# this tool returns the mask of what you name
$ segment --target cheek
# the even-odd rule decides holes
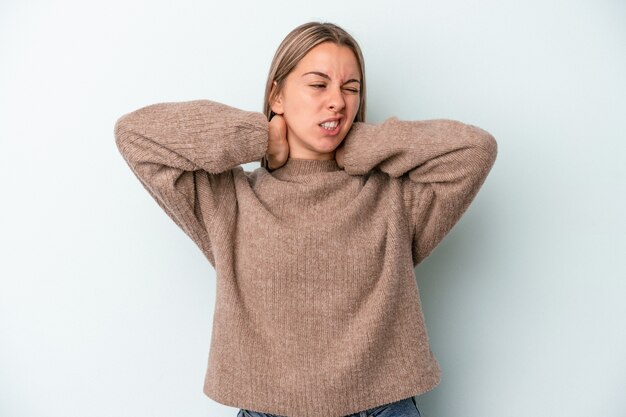
[[[358,95],[356,95],[352,97],[352,101],[355,109],[355,111],[359,109],[358,108],[360,104],[360,96]]]
[[[310,116],[308,116],[309,112],[307,111],[308,107],[302,103],[299,103],[295,101],[290,102],[290,106],[285,108],[284,118],[289,129],[295,133],[300,132],[310,124]]]
[[[314,94],[303,94],[298,98],[299,108],[302,110],[307,111],[314,110],[318,110],[321,104],[321,99]]]
[[[309,110],[313,106],[314,100],[311,96],[301,92],[295,92],[290,95],[289,99],[285,103],[285,112],[291,113],[292,119],[303,117],[303,113]]]
[[[360,100],[357,98],[352,101],[351,104],[350,110],[351,114],[351,120],[354,120],[359,109],[360,104]]]
[[[302,94],[297,96],[292,96],[291,100],[285,108],[285,119],[290,120],[293,124],[310,125],[312,120],[316,120],[323,106],[319,104],[320,100],[310,95]]]

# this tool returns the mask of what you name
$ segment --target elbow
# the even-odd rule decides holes
[[[491,153],[497,153],[497,142],[493,135],[487,131],[475,125],[452,119],[443,119],[443,122],[447,124],[446,134],[452,134],[457,137],[459,141],[472,148],[479,148]]]
[[[476,128],[480,130],[480,137],[481,147],[495,154],[497,153],[497,142],[494,136],[490,133],[480,128]]]
[[[481,136],[480,143],[480,147],[483,151],[487,153],[487,158],[490,164],[493,164],[497,156],[498,149],[498,145],[496,140],[492,134],[483,130],[483,134]]]
[[[146,113],[157,105],[148,105],[124,114],[116,120],[114,127],[114,134],[117,144],[124,141],[140,132],[140,127],[146,124]]]
[[[157,122],[162,115],[162,111],[168,109],[168,103],[157,103],[142,107],[124,114],[116,120],[114,127],[114,136],[118,146],[122,143],[127,143],[134,140],[138,136],[143,136],[150,127]]]
[[[496,158],[498,150],[498,145],[494,136],[487,131],[479,127],[469,124],[465,124],[466,128],[469,129],[469,136],[474,148],[485,157],[486,160],[489,165],[493,164]]]
[[[127,142],[134,132],[134,122],[133,113],[125,114],[116,120],[113,131],[116,144],[122,151],[122,145]]]
[[[462,127],[467,144],[466,150],[468,159],[472,161],[471,166],[479,173],[479,177],[486,176],[493,166],[497,157],[498,149],[498,145],[494,136],[487,131],[474,125],[462,123]]]
[[[134,151],[133,150],[136,146],[135,142],[136,140],[136,132],[133,120],[132,113],[130,113],[122,116],[116,121],[113,129],[115,142],[118,150],[123,157],[128,160],[131,155]]]
[[[126,114],[117,119],[114,125],[114,136],[117,142],[126,132],[128,132],[130,125],[129,114]]]
[[[124,117],[120,118],[115,122],[114,129],[113,129],[115,141],[118,146],[119,147],[125,128],[123,118]]]

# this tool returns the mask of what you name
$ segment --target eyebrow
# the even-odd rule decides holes
[[[312,72],[308,72],[302,75],[303,76],[311,74],[320,76],[329,80],[331,79],[327,74],[317,71],[310,71]],[[352,82],[356,82],[360,84],[361,84],[361,81],[356,79],[350,79],[343,83],[346,84]]]

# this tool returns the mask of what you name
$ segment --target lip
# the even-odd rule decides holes
[[[319,123],[320,124],[327,123],[325,122],[339,121],[341,124],[341,120],[344,118],[341,116],[337,117],[334,117],[326,119]]]
[[[319,124],[319,127],[325,136],[334,136],[338,135],[341,130],[343,125],[342,119],[341,117],[337,118],[338,117],[334,118],[331,118],[324,121]],[[321,124],[322,124],[330,121],[338,121],[336,128],[332,130],[328,130],[322,127]]]

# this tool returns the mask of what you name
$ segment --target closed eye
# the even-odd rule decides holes
[[[359,89],[353,88],[345,88],[345,90],[350,92],[353,93],[359,93],[360,91]],[[323,88],[327,87],[323,84],[313,84],[315,85],[311,85],[311,87],[318,88]]]

